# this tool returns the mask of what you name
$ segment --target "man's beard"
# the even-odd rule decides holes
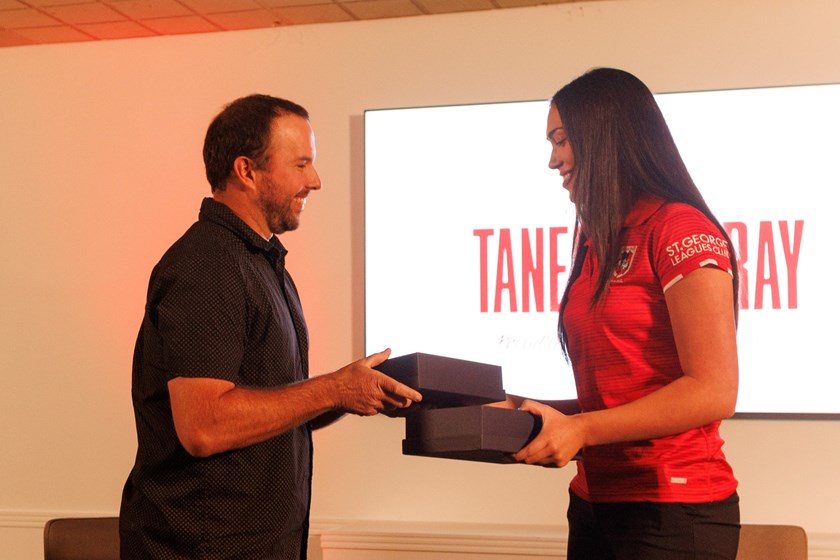
[[[277,235],[287,231],[295,230],[299,225],[299,217],[291,208],[294,200],[294,196],[284,196],[280,198],[275,194],[281,192],[273,182],[267,181],[261,185],[259,193],[259,203],[265,217],[268,226],[271,232]]]

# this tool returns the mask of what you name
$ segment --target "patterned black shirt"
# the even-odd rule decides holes
[[[123,490],[120,518],[122,559],[262,559],[297,560],[305,558],[311,483],[311,431],[308,423],[258,444],[204,458],[194,458],[183,449],[175,433],[167,384],[174,377],[209,377],[227,380],[244,387],[263,388],[285,385],[308,378],[308,340],[297,291],[284,265],[286,250],[275,236],[267,242],[224,205],[209,198],[203,201],[198,221],[166,252],[151,275],[144,318],[137,339],[133,363],[132,392],[138,442],[136,461]]]

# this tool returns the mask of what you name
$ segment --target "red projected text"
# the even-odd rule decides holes
[[[530,312],[533,299],[535,312],[543,312],[547,308],[551,311],[559,310],[559,275],[566,273],[566,265],[559,262],[558,249],[560,236],[568,233],[568,227],[551,227],[547,228],[537,228],[533,231],[524,228],[515,234],[509,228],[491,229],[474,229],[474,235],[480,240],[480,309],[482,313],[489,312],[489,291],[490,259],[495,258],[493,305],[494,312],[509,311],[514,312],[521,311]],[[548,279],[549,290],[545,290],[546,275]],[[519,237],[515,243],[513,237]]]
[[[474,229],[473,234],[479,241],[480,312],[557,312],[562,289],[560,276],[567,273],[568,248],[564,247],[562,254],[558,249],[568,231],[567,227],[513,229],[509,228]],[[738,255],[741,286],[738,303],[742,309],[782,309],[784,300],[785,309],[798,308],[798,268],[805,220],[778,220],[747,224],[743,222],[725,222],[724,227]],[[665,248],[676,263],[697,247],[729,257],[723,238],[696,236]]]
[[[764,309],[767,305],[764,300],[765,292],[769,289],[771,309],[781,309],[780,287],[783,273],[787,292],[786,304],[788,309],[796,309],[798,304],[797,291],[797,272],[804,224],[804,220],[796,220],[792,222],[781,221],[759,221],[757,242],[754,241],[754,227],[750,233],[746,224],[742,222],[725,222],[724,226],[737,251],[741,284],[739,305],[743,309],[750,309],[750,287],[754,286],[753,310]],[[777,250],[781,250],[783,258],[777,260]],[[750,254],[749,247],[756,248],[756,255]],[[784,268],[780,273],[780,260]]]

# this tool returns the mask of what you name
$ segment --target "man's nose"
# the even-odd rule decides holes
[[[313,168],[312,172],[313,176],[309,183],[308,188],[312,190],[320,190],[322,185],[320,177],[317,171]]]

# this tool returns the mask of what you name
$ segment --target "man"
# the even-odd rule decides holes
[[[372,369],[388,357],[387,350],[350,364],[337,371],[308,379],[308,336],[296,288],[284,266],[286,251],[276,236],[297,227],[309,193],[322,187],[314,166],[315,141],[306,110],[290,101],[254,94],[230,103],[208,127],[204,149],[206,172],[213,196],[203,200],[198,221],[166,253],[152,272],[144,317],[134,353],[132,391],[138,439],[137,459],[123,491],[120,518],[122,559],[172,558],[302,559],[306,557],[312,458],[311,430],[331,423],[346,412],[364,415],[406,407],[422,398],[416,391]]]

